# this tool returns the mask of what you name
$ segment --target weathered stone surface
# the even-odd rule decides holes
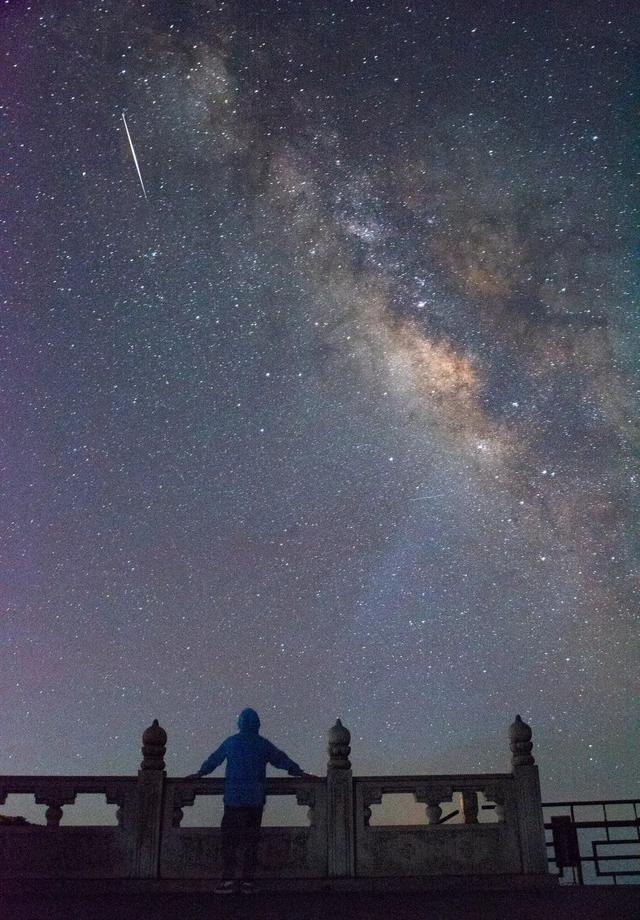
[[[496,824],[451,826],[377,827],[368,829],[358,843],[356,868],[358,876],[409,876],[502,874],[519,872],[520,861],[517,840],[517,832],[505,825]]]
[[[67,827],[53,828],[31,825],[23,828],[0,833],[0,878],[58,878],[81,879],[120,878],[129,876],[128,844],[125,836],[119,828],[105,827]]]

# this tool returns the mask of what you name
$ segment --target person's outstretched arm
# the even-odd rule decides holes
[[[193,779],[207,775],[223,762],[226,757],[226,742],[223,742],[203,763],[199,770],[195,774],[191,774],[186,778]]]
[[[277,748],[270,742],[268,742],[268,762],[277,768],[285,770],[292,776],[304,776],[305,774],[301,767],[289,758],[287,754]]]

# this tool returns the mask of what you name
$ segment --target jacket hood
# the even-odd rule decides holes
[[[250,708],[243,709],[238,718],[238,727],[241,732],[248,732],[257,734],[260,726],[260,720],[256,711]]]

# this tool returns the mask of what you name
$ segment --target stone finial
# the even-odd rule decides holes
[[[478,809],[479,811],[478,795],[477,791],[467,790],[459,792],[459,810],[465,824],[478,824]]]
[[[154,719],[152,725],[145,730],[142,737],[142,750],[143,758],[140,769],[143,770],[164,770],[165,766],[164,757],[166,749],[167,735],[166,731],[160,726],[158,720]]]
[[[535,763],[534,757],[531,753],[533,745],[531,741],[532,731],[529,725],[523,722],[520,715],[516,715],[515,721],[510,727],[509,731],[510,747],[512,754],[512,765],[515,767],[519,766],[532,765]]]
[[[349,760],[350,749],[350,733],[346,727],[344,727],[340,719],[337,719],[335,725],[328,731],[328,748],[329,758],[328,767],[336,769],[351,769],[351,764]]]

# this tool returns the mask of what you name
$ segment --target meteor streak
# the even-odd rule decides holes
[[[124,112],[122,112],[122,117],[130,146],[134,162],[145,199],[148,200],[148,198],[142,177],[136,154],[130,133],[129,131]]]

